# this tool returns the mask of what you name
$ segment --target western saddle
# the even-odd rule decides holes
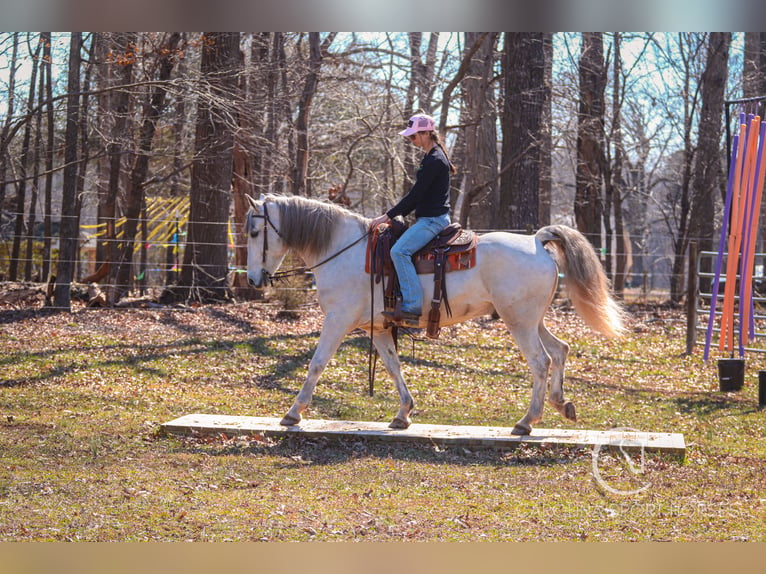
[[[443,229],[430,243],[413,255],[413,262],[418,274],[434,274],[434,291],[429,312],[426,332],[428,337],[434,339],[438,338],[440,330],[441,302],[443,301],[448,315],[452,315],[447,296],[446,272],[470,269],[476,265],[476,256],[477,235],[472,230],[465,230],[457,223],[452,223]],[[376,284],[385,279],[384,288],[384,309],[393,313],[393,322],[384,326],[396,325],[401,319],[402,313],[401,304],[402,300],[397,275],[390,254],[391,248],[408,227],[402,218],[397,217],[387,225],[381,225],[370,234],[368,240],[365,270]]]

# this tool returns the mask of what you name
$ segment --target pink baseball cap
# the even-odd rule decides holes
[[[435,131],[435,123],[433,118],[424,114],[417,114],[412,116],[409,120],[407,128],[399,133],[399,135],[406,137],[421,131]]]

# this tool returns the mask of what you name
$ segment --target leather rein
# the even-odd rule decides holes
[[[332,260],[362,241],[370,235],[371,231],[368,229],[362,236],[325,259],[310,267],[305,266],[271,274],[263,270],[269,283],[273,287],[275,281],[279,281],[291,277],[305,274]],[[374,288],[374,278],[371,273],[371,297],[370,342],[368,357],[368,385],[370,397],[374,395],[374,382],[377,359],[377,353],[373,346]],[[268,227],[271,227],[278,237],[284,241],[283,237],[269,216],[267,204],[263,202],[263,214],[257,214],[251,211],[248,217],[264,219],[264,225],[263,229],[264,235],[262,253],[262,265],[266,262],[268,247]]]

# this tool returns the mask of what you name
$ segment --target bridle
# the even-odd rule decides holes
[[[369,228],[363,235],[333,254],[311,267],[300,267],[272,274],[262,268],[262,279],[267,280],[272,287],[275,280],[282,280],[294,276],[303,275],[330,261],[364,240],[371,234]],[[368,362],[369,388],[369,394],[373,397],[377,354],[373,346],[373,331],[372,327],[374,316],[374,277],[371,273],[371,293],[370,342]],[[263,233],[264,232],[262,252],[262,265],[265,264],[268,248],[268,227],[270,226],[279,238],[284,241],[284,238],[272,221],[269,216],[266,202],[263,202],[263,214],[257,214],[252,209],[249,213],[246,231],[250,232],[250,218],[264,219]],[[394,340],[396,341],[396,334],[397,327],[394,327]]]
[[[273,286],[274,281],[282,280],[291,277],[305,274],[328,262],[343,253],[363,240],[370,234],[369,230],[359,238],[330,256],[311,267],[300,267],[272,274],[262,268],[262,276]],[[284,238],[269,216],[267,204],[263,202],[263,214],[258,214],[251,210],[249,218],[264,219],[262,254],[262,265],[265,264],[268,250],[268,227],[271,227],[278,237],[284,241]],[[248,232],[251,224],[248,220]]]
[[[263,231],[264,235],[263,239],[262,256],[262,265],[266,262],[267,251],[268,249],[268,225],[272,228],[278,237],[282,238],[281,234],[274,224],[269,216],[267,204],[264,201],[263,206],[263,214],[258,214],[253,211],[250,214],[250,218],[257,218],[264,219],[264,226]]]

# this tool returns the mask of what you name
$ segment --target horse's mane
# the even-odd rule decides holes
[[[368,220],[362,216],[337,205],[328,202],[297,196],[276,196],[268,195],[266,200],[277,204],[279,211],[279,230],[280,234],[289,247],[316,255],[322,254],[328,249],[332,240],[333,232],[344,220],[356,221],[362,231],[367,229]]]

